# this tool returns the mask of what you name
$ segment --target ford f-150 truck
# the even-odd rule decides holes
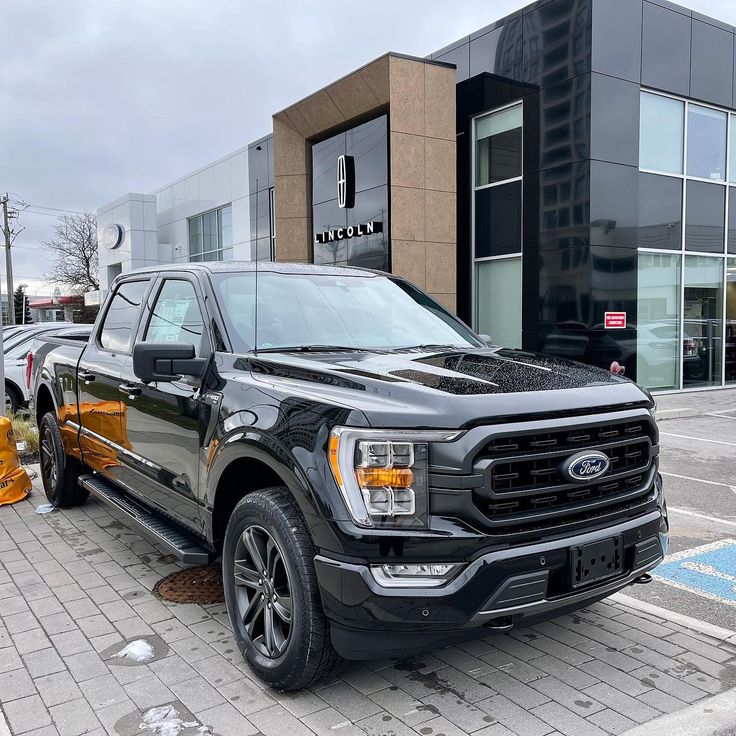
[[[397,657],[475,635],[506,630],[590,604],[630,584],[646,581],[667,550],[668,521],[658,464],[658,435],[651,396],[632,381],[604,370],[548,356],[491,346],[414,285],[392,275],[359,269],[290,264],[203,263],[135,271],[116,278],[87,343],[57,337],[35,352],[31,376],[41,440],[41,470],[46,495],[59,508],[84,502],[90,492],[116,514],[187,563],[203,564],[222,556],[224,591],[232,628],[245,659],[259,676],[278,689],[298,689],[331,672],[343,658]]]

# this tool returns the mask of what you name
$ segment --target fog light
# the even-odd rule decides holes
[[[384,587],[438,587],[445,584],[455,577],[463,565],[456,563],[426,563],[424,564],[388,564],[371,566],[371,573],[378,584]]]

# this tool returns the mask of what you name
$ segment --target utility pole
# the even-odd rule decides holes
[[[3,229],[5,250],[6,264],[7,295],[8,303],[8,324],[11,325],[15,324],[15,313],[14,304],[10,304],[13,297],[13,281],[11,247],[11,233],[9,221],[11,216],[9,212],[9,196],[7,192],[0,200],[2,204],[3,214]]]

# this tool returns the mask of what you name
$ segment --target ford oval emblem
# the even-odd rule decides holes
[[[571,480],[577,482],[584,482],[592,480],[601,476],[607,472],[610,466],[610,461],[607,455],[599,451],[584,451],[576,454],[568,458],[564,463],[562,468],[565,475]]]

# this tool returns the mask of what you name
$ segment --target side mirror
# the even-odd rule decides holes
[[[184,375],[200,377],[203,373],[207,362],[206,358],[195,358],[195,346],[187,343],[171,342],[142,342],[134,345],[133,352],[133,372],[142,382],[147,383],[158,381],[169,382],[175,381]]]
[[[479,336],[484,343],[489,347],[493,347],[493,344],[491,336],[487,334],[479,334]]]

